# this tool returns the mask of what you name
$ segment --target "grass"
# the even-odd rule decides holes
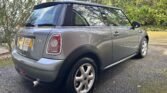
[[[164,31],[162,32],[167,31],[167,26],[143,26],[142,28],[146,30],[147,31],[151,31],[155,32],[160,31],[160,32]]]
[[[0,59],[0,67],[4,67],[10,65],[14,64],[13,63],[11,58],[8,58],[4,59]]]
[[[157,45],[167,45],[167,32],[161,31],[156,32],[150,31],[148,31],[148,33],[150,40],[150,44]]]
[[[167,32],[159,31],[161,32],[154,32],[148,31],[149,36],[153,39],[167,39]]]
[[[167,43],[167,26],[144,26],[143,29],[145,29],[148,33],[150,40],[150,44],[155,45],[165,45],[166,47]]]

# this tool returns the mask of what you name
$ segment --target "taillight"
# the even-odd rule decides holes
[[[61,53],[62,41],[61,34],[56,34],[52,35],[48,43],[47,51],[47,55],[48,54],[56,55]]]

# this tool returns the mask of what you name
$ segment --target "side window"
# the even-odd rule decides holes
[[[126,17],[121,10],[109,8],[101,8],[101,11],[104,16],[104,18],[108,24],[108,25],[117,26],[125,26],[130,25],[130,23],[128,19]]]
[[[73,22],[74,26],[88,26],[88,24],[84,18],[75,11],[73,9],[74,20],[74,24]]]
[[[131,25],[129,21],[125,15],[122,11],[123,10],[116,10],[116,13],[120,20],[119,19],[119,24],[123,26],[130,26]]]
[[[76,12],[80,14],[79,15],[83,16],[86,21],[87,21],[90,26],[103,26],[106,24],[104,22],[101,14],[98,7],[84,5],[74,4],[73,6],[73,10],[78,11]]]
[[[101,8],[102,16],[103,14],[103,19],[105,20],[106,24],[114,26],[118,26],[119,24],[119,19],[117,15],[115,14],[113,9],[107,8]]]

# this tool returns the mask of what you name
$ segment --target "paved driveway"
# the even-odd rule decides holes
[[[0,55],[8,52],[8,50],[4,47],[0,46]]]
[[[149,54],[146,58],[142,59],[131,59],[112,68],[103,72],[99,79],[99,80],[95,88],[95,92],[93,93],[167,93],[167,46],[150,46],[149,53]],[[8,65],[10,66],[2,67],[0,69],[0,93],[60,93],[53,88],[48,86],[39,86],[35,88],[33,88],[31,83],[23,80],[16,72],[13,65]]]
[[[0,45],[0,59],[7,58],[5,57],[10,57],[9,52],[7,48],[3,47]]]

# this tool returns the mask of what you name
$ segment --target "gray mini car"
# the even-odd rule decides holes
[[[33,11],[26,23],[24,28],[20,29],[19,33],[16,38],[16,46],[12,52],[12,56],[16,69],[20,75],[27,79],[31,80],[35,86],[41,83],[53,84],[58,87],[62,87],[68,93],[90,93],[93,89],[95,83],[100,72],[135,56],[141,58],[145,57],[147,54],[148,44],[149,38],[146,32],[141,29],[139,22],[131,22],[120,8],[112,7],[97,4],[80,2],[65,1],[63,2],[52,2],[40,4],[35,6]]]

